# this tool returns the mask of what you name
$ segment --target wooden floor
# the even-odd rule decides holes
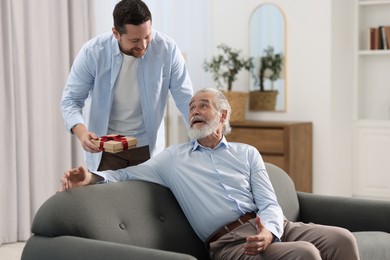
[[[24,242],[17,242],[19,243],[5,244],[1,245],[0,248],[0,259],[3,260],[19,260],[21,259],[21,255],[25,244]]]

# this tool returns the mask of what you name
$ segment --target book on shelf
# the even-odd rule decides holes
[[[369,28],[369,34],[368,32],[369,37],[368,42],[368,49],[371,50],[379,50],[380,48],[379,39],[380,41],[379,28],[377,27],[371,27],[373,28]]]
[[[388,42],[386,37],[385,26],[380,26],[379,29],[380,29],[381,39],[382,45],[382,49],[387,50],[388,48]]]
[[[370,49],[373,50],[378,50],[379,48],[379,29],[377,28],[370,28],[373,30],[372,37],[372,46],[370,46]]]
[[[390,26],[384,26],[385,36],[386,34],[387,45],[387,49],[390,49]]]
[[[369,28],[368,33],[368,49],[371,50],[386,50],[390,49],[390,26],[380,26],[378,27],[373,27]]]

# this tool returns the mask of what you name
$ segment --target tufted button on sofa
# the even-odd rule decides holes
[[[75,188],[68,191],[55,194],[44,203],[35,215],[32,225],[32,235],[27,242],[22,254],[22,260],[35,260],[92,259],[96,260],[105,259],[115,260],[128,259],[168,260],[183,259],[209,259],[202,241],[196,236],[171,192],[166,188],[156,184],[139,181],[129,181],[120,183],[88,186],[83,188]],[[265,164],[285,215],[289,220],[331,225],[344,227],[352,231],[357,240],[360,254],[362,260],[390,259],[390,202],[330,196],[325,196],[296,192],[293,182],[287,174],[275,165]]]

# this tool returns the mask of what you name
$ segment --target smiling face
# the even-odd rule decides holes
[[[202,143],[202,139],[209,139],[209,141],[217,141],[221,140],[222,136],[223,123],[226,115],[225,111],[218,111],[215,104],[215,94],[211,92],[198,92],[192,99],[189,106],[190,112],[189,111],[190,127],[187,133],[191,139],[196,139]]]
[[[115,37],[118,41],[121,50],[124,54],[132,56],[136,58],[142,57],[145,53],[152,40],[152,36],[151,21],[149,20],[139,25],[126,24],[125,26],[126,32],[121,34],[114,28],[112,30]]]

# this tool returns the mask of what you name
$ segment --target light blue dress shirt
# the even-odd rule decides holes
[[[183,144],[170,146],[154,158],[140,165],[115,171],[94,172],[105,179],[105,182],[113,182],[131,180],[142,180],[160,184],[167,187],[171,190],[196,233],[204,241],[215,231],[222,226],[235,220],[245,213],[255,211],[260,217],[263,224],[280,240],[283,232],[283,212],[279,205],[263,161],[257,149],[247,144],[228,142],[223,138],[219,145],[214,149],[203,147],[196,141],[192,141]]]
[[[107,135],[109,119],[113,97],[113,88],[121,67],[123,58],[117,41],[111,32],[96,37],[84,44],[74,61],[64,90],[61,102],[61,109],[67,130],[69,131],[77,124],[85,124],[89,131],[95,132],[98,136]],[[168,93],[170,92],[179,110],[183,116],[185,124],[188,125],[189,103],[193,94],[193,90],[184,59],[176,43],[168,37],[153,30],[153,39],[149,46],[145,55],[138,61],[137,72],[139,91],[144,122],[151,156],[156,155],[164,149],[165,145],[164,122],[163,120]],[[85,152],[86,165],[91,170],[97,170],[103,153],[93,153]]]

